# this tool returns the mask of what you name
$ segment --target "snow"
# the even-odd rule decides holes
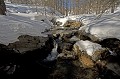
[[[74,15],[61,18],[58,18],[57,21],[62,22],[62,23],[61,27],[62,26],[69,20],[76,20],[81,21],[84,25],[82,28],[81,26],[79,30],[82,31],[84,30],[87,33],[95,36],[99,38],[98,39],[102,40],[108,38],[116,38],[120,40],[120,7],[118,7],[115,12],[116,13],[111,13],[105,14],[107,13],[103,14],[100,18],[97,18],[97,16],[93,14],[88,14],[78,15]],[[77,42],[76,42],[74,46],[78,46],[81,51],[86,51],[88,55],[92,56],[96,50],[98,50],[102,49],[101,45],[97,44],[98,43],[93,43],[89,41],[85,41],[81,40]],[[110,52],[112,56],[112,54],[114,53]],[[76,40],[78,39],[76,38],[75,38]]]
[[[77,42],[76,42],[74,46],[78,46],[81,51],[86,51],[87,54],[91,56],[95,53],[96,50],[98,50],[102,49],[101,45],[100,45],[96,43],[91,42],[87,40],[85,41],[81,40]]]
[[[42,32],[46,29],[47,29],[51,28],[52,24],[49,20],[49,17],[43,16],[45,15],[38,14],[35,12],[35,8],[29,8],[28,6],[21,4],[21,5],[9,3],[6,3],[7,9],[7,16],[1,15],[0,16],[0,43],[2,44],[9,45],[7,44],[12,43],[19,40],[17,39],[20,35],[24,35],[39,36],[45,36],[43,37],[48,36],[40,33]],[[30,13],[25,12],[28,11],[29,9]],[[40,21],[43,20],[45,21]],[[42,19],[41,17],[42,15]]]
[[[47,24],[43,22],[29,20],[26,18],[25,17],[23,18],[20,17],[15,15],[16,16],[12,15],[14,16],[10,15],[12,16],[0,16],[0,29],[1,27],[0,32],[0,43],[5,44],[7,44],[17,41],[17,38],[21,35],[25,35],[40,36],[46,36],[42,34],[40,33],[43,32],[46,28],[50,28],[51,27]]]
[[[120,21],[119,23],[120,19],[120,12],[115,12],[117,13],[107,15],[103,15],[101,18],[91,21],[91,23],[87,24],[79,29],[81,30],[85,30],[86,33],[89,33],[96,36],[97,37],[101,40],[108,38],[115,38],[120,39],[120,31],[119,33],[120,29]]]
[[[95,36],[99,38],[98,39],[102,40],[108,38],[115,38],[120,39],[120,31],[119,33],[120,29],[120,7],[118,7],[115,11],[115,13],[110,13],[106,14],[108,13],[103,14],[100,18],[97,18],[98,15],[90,14],[76,15],[72,15],[61,18],[57,18],[56,22],[57,21],[58,21],[62,23],[63,24],[59,26],[63,26],[68,20],[75,20],[80,21],[85,25],[78,30],[83,30],[87,33]]]
[[[55,22],[60,22],[63,23],[59,26],[63,26],[68,20],[77,20],[77,17],[80,15],[70,15],[72,16],[60,17],[55,20],[57,21]]]
[[[114,14],[110,13],[106,14],[106,13],[102,15],[102,17],[98,19],[96,19],[97,16],[93,14],[73,15],[66,16],[57,18],[56,21],[62,22],[62,25],[59,26],[63,26],[68,20],[75,20],[83,22],[84,26],[79,29],[81,30],[85,30],[86,33],[89,33],[96,36],[97,37],[101,40],[108,38],[116,38],[120,39],[120,22],[119,24],[120,18],[120,7],[116,8],[116,9]],[[26,23],[31,23],[31,19],[32,20],[38,24],[38,21],[44,20],[44,24],[45,23],[50,26],[52,26],[52,24],[49,20],[53,17],[50,14],[52,10],[52,9],[46,7],[47,12],[47,16],[41,15],[44,14],[44,7],[37,7],[39,12],[37,14],[36,9],[36,7],[34,6],[27,5],[23,4],[17,5],[19,4],[6,3],[8,13],[10,16],[14,16],[16,18],[20,18],[19,22],[20,21],[24,22],[22,21],[28,22]],[[60,13],[55,14],[57,15]],[[20,16],[22,17],[17,17]],[[34,23],[33,25],[35,25]],[[24,17],[24,20],[23,19]]]
[[[63,23],[59,26],[63,26],[68,20],[74,20],[79,21],[86,25],[90,23],[92,22],[90,21],[93,21],[95,19],[96,15],[92,14],[82,14],[80,15],[71,15],[64,17],[60,17],[56,19],[56,22],[60,22]]]

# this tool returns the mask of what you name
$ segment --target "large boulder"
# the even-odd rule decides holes
[[[45,42],[48,41],[49,38],[47,37],[33,36],[26,35],[22,35],[17,38],[20,40],[13,43],[10,43],[8,46],[8,47],[16,50],[20,52],[20,53],[24,53],[23,52],[32,50],[40,48],[43,46],[45,46]]]
[[[106,52],[107,54],[108,50],[105,50],[107,49],[101,47],[101,45],[99,45],[99,44],[88,41],[81,41],[83,40],[76,42],[73,47],[74,52],[79,55],[79,58],[82,63],[84,67],[89,67],[87,68],[92,67],[96,64],[93,62],[96,62],[101,59],[103,53],[105,55]]]

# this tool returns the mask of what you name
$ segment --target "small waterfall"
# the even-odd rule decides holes
[[[58,42],[57,44],[56,40],[54,40],[54,47],[51,52],[46,58],[45,61],[52,61],[56,59],[58,54],[57,50],[58,46]]]

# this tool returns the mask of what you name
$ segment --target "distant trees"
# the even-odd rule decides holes
[[[90,14],[92,13],[99,14],[103,13],[107,10],[111,10],[112,14],[116,8],[120,3],[120,0],[9,0],[13,3],[16,3],[29,4],[33,5],[34,3],[37,7],[38,6],[48,7],[54,10],[52,13],[55,13],[55,9],[56,10],[63,14],[67,16],[69,12],[69,14]]]

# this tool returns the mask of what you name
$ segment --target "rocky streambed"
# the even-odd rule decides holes
[[[33,36],[27,35],[22,35],[17,38],[20,40],[13,43],[9,43],[9,45],[6,45],[0,44],[0,79],[21,79],[25,78],[38,79],[87,79],[120,79],[120,61],[119,63],[120,56],[119,51],[120,53],[120,40],[119,40],[115,38],[110,38],[102,40],[100,40],[96,37],[92,35],[88,34],[85,33],[75,29],[75,30],[68,29],[67,31],[65,30],[60,31],[53,34],[48,35],[48,37]],[[88,48],[94,48],[89,52],[83,48],[90,49]],[[88,47],[86,48],[86,44]]]

